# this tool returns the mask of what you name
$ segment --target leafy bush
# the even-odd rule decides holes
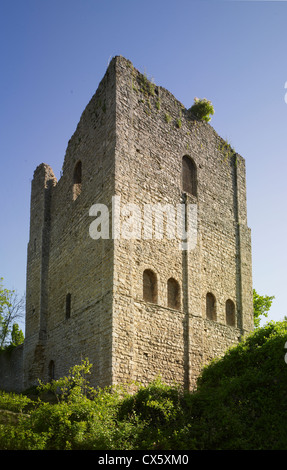
[[[0,424],[0,450],[45,450],[46,446],[46,436],[43,434],[39,434],[32,431],[26,423],[20,421],[17,426]]]
[[[140,386],[136,394],[128,397],[121,403],[119,413],[120,420],[126,418],[136,413],[142,420],[146,420],[155,424],[166,424],[174,420],[178,414],[180,401],[180,390],[177,386],[173,387],[163,384],[159,377],[146,387]]]
[[[83,360],[80,365],[76,365],[70,369],[69,374],[65,377],[61,378],[57,380],[53,380],[45,384],[39,381],[38,389],[40,393],[48,393],[53,394],[56,398],[58,402],[72,402],[76,401],[81,400],[83,396],[86,397],[89,393],[93,393],[93,389],[88,385],[88,380],[86,376],[90,374],[90,370],[92,366],[88,360]]]
[[[173,386],[169,386],[163,383],[159,377],[145,387],[141,385],[137,392],[133,395],[123,399],[119,407],[118,417],[120,421],[127,421],[141,424],[142,428],[138,434],[138,440],[134,439],[134,448],[139,449],[148,449],[163,448],[167,449],[180,448],[180,435],[177,430],[184,425],[184,418],[182,406],[183,393],[177,385]]]
[[[197,383],[197,390],[192,393],[185,392],[177,385],[167,386],[158,378],[146,387],[140,386],[132,396],[122,387],[111,387],[96,390],[89,387],[86,377],[90,370],[90,364],[86,361],[72,369],[67,377],[40,387],[40,391],[53,391],[57,396],[56,405],[39,400],[34,402],[18,394],[0,394],[0,408],[15,411],[29,410],[29,416],[20,415],[16,426],[0,424],[0,449],[48,450],[55,449],[129,450],[133,449],[200,450],[248,450],[287,449],[287,365],[285,361],[287,334],[287,322],[271,323],[257,330],[235,347],[231,348],[221,359],[215,360],[204,369]]]
[[[33,403],[31,399],[28,397],[24,395],[15,393],[9,393],[2,391],[0,391],[0,409],[15,412],[21,413],[23,412],[27,412]]]
[[[209,366],[205,368],[198,382],[198,390],[190,397],[192,402],[192,419],[196,421],[197,442],[200,449],[235,449],[239,450],[262,449],[287,449],[287,365],[284,360],[284,346],[287,339],[287,321],[275,323],[271,322],[263,328],[257,330],[244,341],[228,351],[223,358],[213,361]]]
[[[211,102],[205,98],[202,99],[194,98],[194,103],[190,109],[190,113],[197,119],[202,120],[206,122],[208,122],[211,120],[211,116],[209,116],[214,114],[214,110],[213,106]]]

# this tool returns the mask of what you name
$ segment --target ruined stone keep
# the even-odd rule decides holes
[[[96,92],[84,111],[75,132],[68,143],[61,176],[58,182],[48,164],[41,164],[36,168],[32,182],[30,236],[28,245],[26,327],[23,355],[23,389],[36,383],[38,378],[45,381],[66,375],[71,367],[87,357],[92,364],[92,385],[105,386],[135,380],[145,384],[160,375],[165,383],[176,382],[191,389],[204,364],[223,353],[253,328],[251,257],[251,236],[247,223],[245,161],[241,156],[233,152],[209,124],[198,120],[167,90],[150,82],[123,57],[115,57],[111,62]],[[148,203],[162,209],[164,205],[192,204],[197,210],[197,236],[195,248],[188,250],[180,249],[178,239],[165,237],[112,237],[114,196],[119,196],[121,205],[132,204],[142,211]],[[104,233],[110,235],[96,239],[91,236],[92,221],[99,220],[90,208],[97,204],[107,206],[109,217]]]

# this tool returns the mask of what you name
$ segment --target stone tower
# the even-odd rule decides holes
[[[84,111],[75,132],[68,143],[61,178],[57,181],[50,166],[42,164],[36,169],[32,183],[30,235],[28,247],[26,329],[24,348],[24,389],[33,384],[39,378],[45,381],[65,375],[71,367],[87,357],[92,364],[92,385],[103,386],[135,380],[145,384],[160,374],[167,384],[175,381],[188,388],[192,387],[204,364],[223,353],[253,328],[251,253],[250,231],[247,225],[245,167],[244,159],[230,149],[209,124],[196,120],[170,92],[153,84],[123,57],[115,57],[111,62],[95,94]],[[190,207],[193,224],[193,242],[190,247],[183,248],[184,239],[171,223],[181,221],[186,233],[192,225],[188,217]]]

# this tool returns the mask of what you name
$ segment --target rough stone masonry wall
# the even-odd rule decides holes
[[[52,170],[47,164],[41,164],[35,169],[31,191],[30,214],[30,233],[27,254],[26,306],[25,338],[23,354],[24,378],[23,386],[26,388],[35,383],[35,377],[42,377],[43,369],[44,365],[43,346],[46,336],[46,323],[48,311],[48,295],[47,297],[48,277],[49,249],[50,245],[50,208],[52,187],[56,184],[56,179]]]
[[[110,206],[111,198],[114,193],[115,103],[115,87],[113,73],[107,71],[95,94],[84,111],[76,130],[68,144],[60,180],[54,182],[51,192],[45,226],[43,204],[39,204],[45,191],[44,179],[39,179],[36,170],[32,186],[31,207],[31,232],[28,251],[27,288],[28,299],[26,317],[25,362],[25,387],[29,386],[39,378],[49,380],[52,374],[55,379],[68,373],[70,367],[80,363],[82,359],[88,358],[93,365],[91,384],[104,386],[111,383],[111,356],[113,249],[112,239],[94,241],[89,234],[89,228],[93,219],[88,215],[92,204],[101,203]],[[78,197],[75,199],[74,174],[79,160],[82,165],[81,191],[77,188]],[[41,311],[39,299],[46,295],[47,302],[41,337],[39,340]],[[48,252],[43,256],[44,245],[41,240],[42,231],[46,233]],[[71,306],[68,317],[66,310],[66,296],[70,294]],[[53,171],[46,165],[40,165],[38,172],[44,168],[51,173]]]
[[[238,155],[232,158],[226,149],[224,142],[208,124],[191,119],[186,109],[167,90],[153,85],[124,58],[117,58],[117,107],[116,194],[120,196],[122,204],[133,203],[140,207],[142,215],[146,203],[182,203],[184,196],[181,183],[182,159],[184,155],[192,156],[197,168],[197,198],[186,194],[187,202],[198,205],[198,235],[196,249],[186,253],[178,249],[178,241],[165,239],[161,240],[115,240],[113,377],[116,382],[132,379],[146,383],[159,374],[168,382],[176,381],[190,388],[206,362],[221,354],[233,344],[237,343],[242,334],[251,330],[253,325],[250,232],[246,224],[245,160]],[[147,268],[156,272],[158,283],[158,302],[153,304],[143,301],[143,271]],[[181,286],[181,307],[178,311],[167,306],[167,280],[173,276]],[[205,313],[206,295],[210,291],[216,296],[217,321],[208,320]],[[227,299],[233,300],[236,306],[236,327],[226,326],[225,303]]]
[[[23,345],[21,345],[16,348],[10,351],[2,351],[0,354],[0,389],[9,392],[23,392]]]

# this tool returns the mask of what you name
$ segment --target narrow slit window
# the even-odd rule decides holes
[[[229,298],[226,302],[226,324],[230,326],[235,326],[236,321],[235,320],[235,306],[234,302],[230,299]]]
[[[182,189],[183,191],[192,195],[196,197],[197,195],[197,173],[196,166],[193,160],[188,156],[184,156],[182,160]]]
[[[82,189],[82,162],[80,161],[78,161],[76,165],[75,165],[73,177],[73,198],[75,201],[80,194]]]
[[[171,279],[168,279],[167,287],[168,297],[168,307],[170,308],[179,310],[180,308],[180,288],[179,283],[173,278],[169,278]]]
[[[55,364],[53,360],[51,360],[49,364],[49,368],[48,373],[49,377],[49,381],[51,381],[55,379]]]
[[[148,269],[143,272],[143,298],[146,302],[157,303],[157,281],[156,274],[151,270]]]
[[[215,296],[211,293],[207,293],[206,298],[206,318],[210,320],[216,321],[217,317],[216,310],[216,301]]]
[[[66,319],[69,319],[71,315],[71,295],[69,292],[66,296],[66,308],[65,312],[66,316]]]

